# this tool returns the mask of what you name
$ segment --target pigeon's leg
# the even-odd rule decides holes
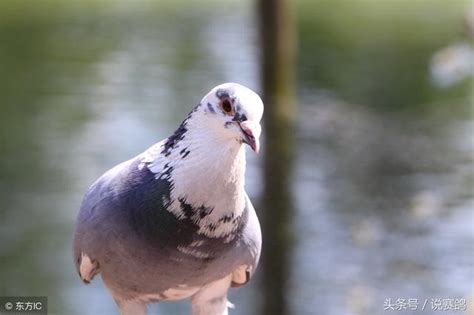
[[[121,315],[146,315],[147,311],[146,304],[140,301],[135,301],[131,300],[127,301],[121,300],[123,301],[117,301],[118,307],[119,305]]]
[[[231,284],[232,275],[229,276],[211,283],[205,286],[201,289],[191,298],[192,308],[192,315],[228,315],[228,305],[230,304],[227,299],[227,292]]]

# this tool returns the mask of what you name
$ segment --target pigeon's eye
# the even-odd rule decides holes
[[[225,98],[221,100],[220,105],[223,111],[227,114],[233,114],[233,108],[231,100],[227,98]]]

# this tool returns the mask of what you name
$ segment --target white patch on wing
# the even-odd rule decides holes
[[[169,258],[174,261],[179,262],[183,262],[184,260],[183,258],[179,257],[170,256]]]
[[[140,296],[139,299],[146,302],[155,301],[159,301],[168,300],[172,301],[175,300],[179,300],[187,298],[195,294],[201,288],[197,287],[189,287],[186,285],[181,284],[174,288],[170,288],[166,290],[159,294],[148,294]]]
[[[195,287],[187,288],[183,288],[177,287],[179,288],[170,288],[163,292],[163,295],[169,300],[177,300],[187,298],[191,296],[196,293],[199,289],[200,288]]]
[[[164,155],[160,154],[163,149],[163,146],[166,140],[166,139],[155,144],[148,149],[144,152],[142,154],[141,158],[141,162],[138,167],[141,171],[146,165],[150,171],[156,174],[161,174],[166,161]]]
[[[182,246],[178,246],[177,248],[180,252],[193,256],[197,258],[209,258],[210,256],[209,254],[198,250],[193,248]]]
[[[230,243],[235,237],[235,235],[233,234],[229,234],[224,240],[223,242],[226,243]]]
[[[193,247],[198,247],[204,244],[204,241],[202,240],[197,240],[199,241],[194,241],[188,246]]]

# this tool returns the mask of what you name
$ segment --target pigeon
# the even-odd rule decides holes
[[[262,240],[260,226],[255,210],[244,188],[246,163],[245,152],[246,144],[258,154],[263,103],[260,97],[252,90],[236,83],[224,83],[213,88],[192,110],[171,136],[153,145],[141,154],[110,169],[91,185],[85,195],[76,221],[73,244],[74,260],[80,278],[87,284],[99,273],[123,315],[142,315],[147,313],[147,304],[152,303],[190,298],[192,315],[219,315],[228,314],[228,307],[232,306],[227,297],[228,288],[245,285],[253,275],[259,260]]]

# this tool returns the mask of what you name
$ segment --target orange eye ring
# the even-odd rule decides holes
[[[234,109],[231,100],[228,98],[223,98],[220,102],[220,106],[225,113],[229,115],[233,115],[234,113]]]

